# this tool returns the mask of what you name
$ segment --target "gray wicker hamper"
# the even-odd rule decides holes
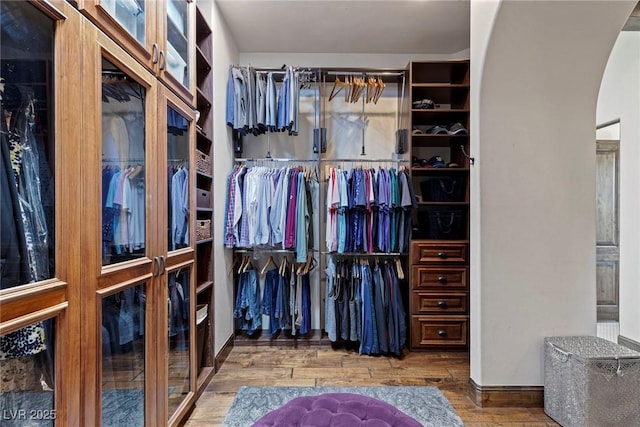
[[[601,338],[590,336],[571,336],[567,337],[547,337],[544,341],[544,412],[564,427],[625,427],[640,426],[640,353]]]

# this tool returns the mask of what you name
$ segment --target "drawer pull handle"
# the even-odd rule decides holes
[[[446,252],[438,252],[437,257],[442,258],[440,259],[444,259],[448,258],[448,256]]]
[[[446,301],[438,301],[437,305],[439,306],[437,307],[443,308],[447,308],[447,304]]]
[[[445,284],[443,283],[447,283],[448,280],[446,276],[440,276],[437,278],[438,282]]]
[[[447,335],[447,331],[445,330],[438,330],[438,335],[442,337],[446,337]]]

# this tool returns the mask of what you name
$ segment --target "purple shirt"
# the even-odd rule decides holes
[[[289,198],[287,209],[287,213],[285,231],[285,248],[289,249],[295,247],[296,218],[297,184],[297,178],[299,171],[295,170],[291,175],[290,188],[288,196]]]

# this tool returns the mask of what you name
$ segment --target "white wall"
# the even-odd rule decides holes
[[[232,251],[224,249],[222,236],[224,220],[226,189],[226,176],[234,159],[230,133],[225,121],[226,91],[226,84],[229,65],[238,63],[239,56],[235,43],[227,26],[220,14],[217,3],[213,3],[213,64],[214,86],[214,135],[213,166],[214,176],[213,183],[214,217],[213,254],[214,260],[215,346],[214,351],[217,356],[224,344],[233,334],[233,283],[228,273],[232,260]]]
[[[261,53],[241,52],[240,57],[241,64],[250,64],[256,67],[280,67],[284,64],[303,67],[349,67],[405,69],[410,61],[423,60],[462,59],[469,58],[469,49],[451,55],[409,54],[360,54],[356,53],[348,54],[316,53]]]
[[[621,32],[618,38],[609,59],[603,78],[598,99],[596,122],[598,124],[620,119],[619,131],[620,143],[620,335],[640,343],[640,262],[640,221],[640,193],[637,186],[640,181],[640,32]]]
[[[479,202],[472,205],[472,218],[477,221],[471,257],[481,264],[473,276],[471,322],[480,339],[474,337],[471,378],[479,385],[543,385],[543,340],[545,336],[595,334],[596,316],[595,279],[595,151],[589,142],[595,139],[594,123],[598,90],[608,55],[623,24],[636,1],[502,1],[493,17],[493,24],[481,76],[475,66],[471,75],[474,86],[480,85],[473,116],[477,163],[472,177]],[[490,29],[492,6],[478,9],[474,4],[472,22]],[[477,54],[472,46],[472,61]]]
[[[482,266],[481,260],[483,255],[480,244],[481,240],[480,230],[481,216],[481,194],[479,185],[481,174],[481,168],[472,166],[470,172],[470,200],[472,208],[470,214],[470,277],[470,311],[471,315],[470,334],[470,359],[471,377],[478,381],[481,373],[481,354],[480,350],[482,341],[482,317],[477,314],[482,312],[481,305],[483,300],[480,287]],[[470,6],[471,17],[470,22],[470,48],[471,86],[470,103],[472,112],[479,111],[482,75],[486,52],[493,27],[493,21],[500,4],[500,0],[476,1],[472,0]],[[480,119],[479,114],[471,114],[470,121],[470,155],[480,164],[481,160],[479,151]]]

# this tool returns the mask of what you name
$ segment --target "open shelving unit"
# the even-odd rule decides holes
[[[199,114],[196,124],[196,174],[196,265],[197,323],[198,378],[197,385],[198,395],[203,391],[204,386],[215,372],[214,335],[213,318],[214,300],[213,263],[212,257],[213,243],[212,233],[213,215],[212,195],[213,183],[212,157],[213,151],[213,113],[212,109],[213,87],[212,56],[212,31],[200,7],[196,3],[196,39],[196,107]]]
[[[411,156],[419,161],[412,163],[412,180],[419,203],[414,217],[410,253],[411,264],[410,313],[411,336],[409,341],[411,350],[467,350],[469,340],[469,216],[470,209],[469,186],[469,173],[472,162],[469,157],[470,93],[470,60],[451,60],[447,61],[419,61],[410,63],[410,100],[413,108],[415,101],[433,100],[433,109],[411,109]],[[444,128],[454,123],[459,123],[468,131],[463,134],[431,134],[424,131],[435,124]],[[424,166],[422,160],[427,160],[435,156],[441,156],[445,166],[437,168]],[[415,133],[416,125],[421,132]]]

